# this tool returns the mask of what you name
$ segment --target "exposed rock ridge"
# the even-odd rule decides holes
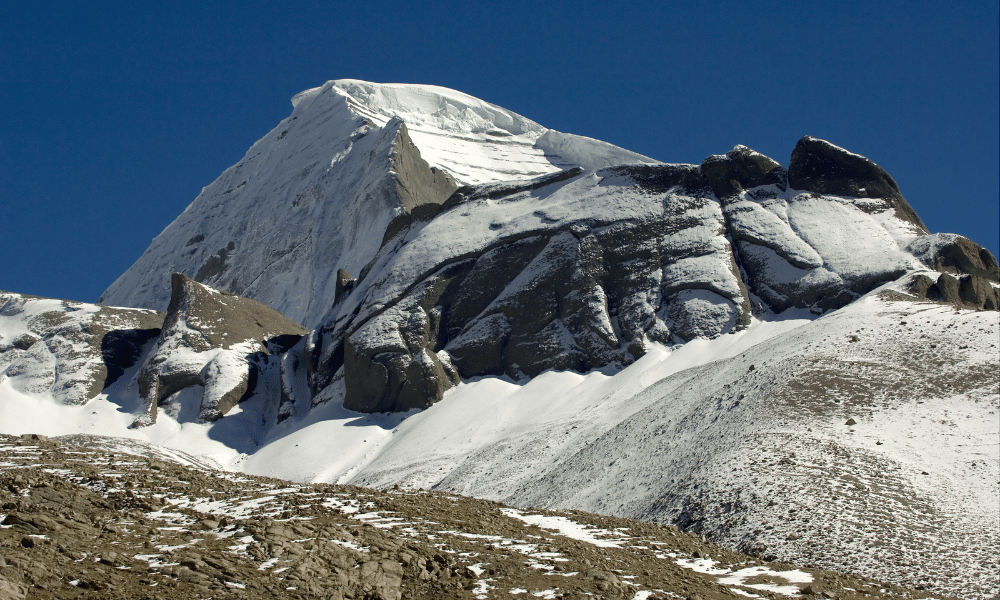
[[[915,225],[926,233],[927,229],[921,219],[903,197],[895,181],[886,171],[869,159],[847,151],[824,140],[805,135],[797,144],[792,154],[788,170],[788,180],[791,187],[824,195],[839,195],[860,198],[881,199],[891,205],[897,217]]]
[[[274,310],[258,302],[213,289],[177,272],[171,277],[172,297],[163,327],[154,349],[146,358],[138,375],[139,391],[144,408],[134,425],[143,426],[155,423],[158,405],[177,391],[197,386],[202,387],[198,416],[199,421],[211,421],[220,418],[253,389],[258,371],[268,368],[268,358],[273,351],[290,348],[307,330]]]

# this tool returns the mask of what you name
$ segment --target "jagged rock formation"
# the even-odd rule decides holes
[[[172,395],[186,388],[202,387],[198,413],[198,421],[213,421],[221,417],[253,390],[259,372],[267,369],[269,356],[293,346],[307,331],[272,309],[257,302],[213,289],[178,273],[172,276],[172,297],[161,331],[154,348],[145,359],[138,375],[139,393],[146,407],[134,424],[141,427],[155,422],[158,406]]]
[[[147,343],[158,335],[163,321],[163,314],[148,310],[115,308],[76,302],[0,292],[0,383],[5,383],[18,392],[34,396],[50,396],[59,402],[72,405],[84,404],[118,379],[125,370],[136,363]]]

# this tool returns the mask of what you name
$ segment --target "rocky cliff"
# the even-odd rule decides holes
[[[549,369],[585,372],[606,366],[623,367],[642,355],[650,342],[670,345],[740,331],[753,317],[804,308],[817,315],[843,307],[864,294],[911,271],[926,272],[909,285],[914,295],[978,309],[997,310],[997,260],[987,250],[959,236],[930,235],[888,175],[873,162],[808,136],[797,143],[789,169],[743,146],[697,165],[626,165],[588,171],[580,167],[528,181],[461,188],[427,217],[392,232],[347,296],[309,337],[310,387],[314,396],[342,377],[346,407],[374,412],[426,407],[461,379],[487,375],[529,378]]]

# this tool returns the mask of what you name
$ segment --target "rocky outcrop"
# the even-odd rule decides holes
[[[0,292],[0,379],[19,392],[35,396],[49,396],[64,404],[84,404],[116,381],[125,370],[136,364],[146,343],[158,334],[164,317],[162,313],[139,309],[125,309],[54,299]]]
[[[211,288],[178,273],[172,276],[172,298],[156,346],[144,361],[138,376],[139,392],[145,407],[134,426],[149,425],[156,421],[157,407],[168,397],[186,388],[197,387],[201,398],[197,413],[200,421],[212,421],[221,417],[253,390],[257,372],[266,367],[270,355],[276,351],[284,351],[306,333],[305,329],[272,309],[257,302]]]
[[[715,155],[707,158],[700,164],[700,170],[710,185],[715,196],[721,200],[732,198],[747,190],[767,185],[775,185],[784,190],[788,184],[788,175],[778,162],[745,146],[739,145],[724,155]]]
[[[977,275],[964,275],[954,276],[948,273],[927,272],[914,275],[907,285],[907,290],[919,299],[925,299],[933,301],[949,303],[961,308],[969,308],[977,310],[1000,310],[1000,288],[991,284],[988,280]]]
[[[924,264],[965,273],[950,289],[944,280],[929,293],[977,308],[995,307],[995,289],[982,279],[997,263],[975,244],[926,235],[892,181],[877,164],[818,139],[805,138],[797,145],[789,172],[773,160],[743,146],[693,165],[634,165],[587,172],[577,169],[528,181],[463,188],[421,220],[398,221],[384,237],[382,249],[356,280],[344,276],[334,315],[311,336],[308,346],[310,388],[314,397],[332,384],[343,385],[345,407],[366,412],[396,411],[429,406],[461,378],[484,376],[533,377],[549,369],[585,372],[607,366],[625,366],[643,354],[649,341],[672,344],[734,332],[749,323],[752,310],[777,313],[793,307],[820,313],[838,308]],[[519,225],[530,216],[535,224]]]
[[[433,223],[452,214],[470,213],[483,201],[510,205],[530,202],[532,197],[554,195],[566,185],[613,183],[625,193],[655,197],[653,212],[615,221],[616,213],[569,219],[546,218],[554,226],[503,238],[440,265],[399,296],[365,319],[364,312],[375,301],[387,301],[372,287],[356,291],[368,297],[342,318],[326,324],[311,336],[311,384],[314,394],[343,377],[346,407],[367,412],[404,410],[428,406],[462,378],[490,375],[533,377],[548,369],[585,371],[610,365],[625,366],[643,354],[649,341],[668,343],[699,337],[714,337],[747,325],[750,317],[750,302],[724,231],[723,217],[704,180],[687,169],[667,165],[602,169],[593,180],[579,169],[526,184],[465,190],[444,204],[445,210]],[[403,252],[406,246],[393,246],[391,252]]]
[[[994,282],[1000,282],[1000,267],[995,257],[984,247],[960,235],[939,233],[916,238],[909,245],[907,249],[923,262],[928,268],[946,273],[971,275]]]
[[[869,159],[850,152],[821,139],[805,135],[796,145],[792,153],[788,171],[789,185],[793,188],[823,195],[833,195],[860,198],[880,199],[894,210],[897,217],[920,228],[924,233],[928,230],[916,213],[903,197],[895,181],[886,171]]]
[[[953,234],[934,234],[916,238],[907,248],[929,268],[939,272],[915,275],[909,282],[908,290],[919,298],[950,303],[960,307],[981,310],[1000,310],[1000,268],[995,257],[985,248],[966,238]]]
[[[420,152],[411,139],[405,123],[397,118],[386,124],[386,129],[398,131],[393,139],[389,162],[389,172],[394,175],[391,184],[393,188],[391,192],[394,201],[407,213],[422,205],[438,205],[445,201],[459,186],[448,173],[430,165],[421,157]]]

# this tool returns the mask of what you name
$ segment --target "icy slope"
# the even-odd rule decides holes
[[[612,164],[655,161],[596,140],[554,132],[516,114],[455,91],[432,86],[382,85],[343,79],[296,95],[292,114],[250,148],[244,158],[205,188],[186,210],[157,237],[138,261],[106,290],[99,302],[112,305],[166,309],[170,294],[170,274],[179,271],[196,280],[262,302],[306,326],[314,326],[327,314],[334,300],[338,268],[357,275],[378,250],[391,220],[421,204],[444,202],[459,183],[468,184],[530,177],[581,164],[590,168]]]
[[[644,163],[656,165],[657,161],[598,140],[554,131],[512,112],[457,91],[436,86],[396,84],[377,84],[354,80],[338,80],[299,94],[292,100],[297,106],[305,101],[324,101],[330,93],[343,95],[358,113],[381,125],[391,118],[399,118],[408,125],[412,139],[428,163],[446,171],[462,184],[475,184],[530,178],[576,166],[593,169],[621,164]]]

